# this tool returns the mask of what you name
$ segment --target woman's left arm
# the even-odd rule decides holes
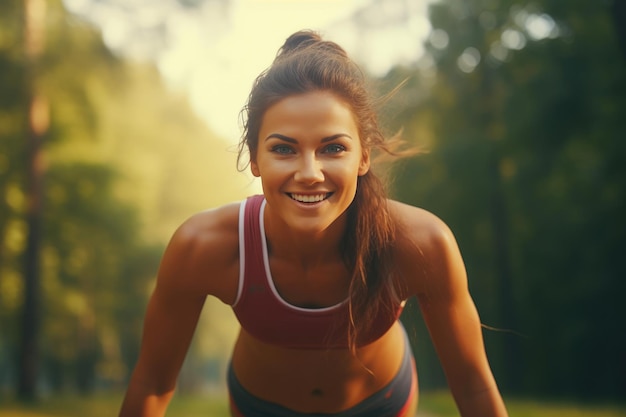
[[[443,222],[433,217],[428,222],[427,233],[421,234],[419,246],[422,251],[426,265],[425,272],[419,280],[417,295],[424,320],[426,324],[445,373],[449,386],[460,412],[463,417],[502,417],[508,415],[503,401],[489,365],[485,350],[480,319],[468,289],[466,270],[457,244],[451,231]]]

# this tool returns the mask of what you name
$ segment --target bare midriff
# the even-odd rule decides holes
[[[263,400],[275,403],[298,412],[307,413],[335,413],[352,407],[380,390],[392,380],[399,370],[404,352],[405,346],[403,331],[399,324],[395,323],[382,337],[372,343],[357,349],[356,357],[347,349],[310,350],[298,349],[289,349],[264,343],[255,338],[242,329],[235,345],[232,361],[234,371],[241,385],[251,394]]]

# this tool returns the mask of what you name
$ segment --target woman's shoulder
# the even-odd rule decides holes
[[[432,282],[432,277],[439,277],[442,285],[450,276],[452,270],[464,271],[464,267],[457,243],[452,231],[442,219],[427,210],[399,202],[390,200],[389,209],[397,224],[396,255],[403,271],[402,275],[409,279],[413,294],[422,292],[424,288],[423,284]]]
[[[159,280],[176,288],[213,295],[224,300],[230,298],[231,289],[233,281],[237,274],[239,246],[238,223],[240,203],[232,203],[226,205],[196,213],[183,222],[174,233],[164,253],[159,274]]]
[[[221,246],[231,240],[235,243],[238,241],[238,224],[240,203],[236,202],[199,212],[191,216],[182,223],[175,232],[170,243],[182,245],[189,249],[196,249],[204,252],[205,249],[219,249],[213,246]]]
[[[447,239],[453,235],[448,225],[443,220],[433,213],[424,209],[393,200],[388,201],[390,213],[394,218],[398,226],[398,229],[401,234],[415,242],[419,242],[423,244],[430,242],[433,243],[440,239]]]

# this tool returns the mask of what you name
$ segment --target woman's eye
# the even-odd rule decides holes
[[[276,145],[271,148],[272,153],[273,152],[279,154],[289,154],[293,152],[291,148],[292,147],[290,147],[286,145]]]
[[[337,144],[329,144],[324,150],[324,152],[329,153],[340,153],[346,150],[346,149],[343,145]]]

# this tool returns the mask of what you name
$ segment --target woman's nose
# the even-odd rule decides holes
[[[298,182],[309,184],[317,183],[324,181],[324,176],[321,162],[314,156],[306,156],[306,155],[302,157],[299,167],[295,174],[294,179]]]

